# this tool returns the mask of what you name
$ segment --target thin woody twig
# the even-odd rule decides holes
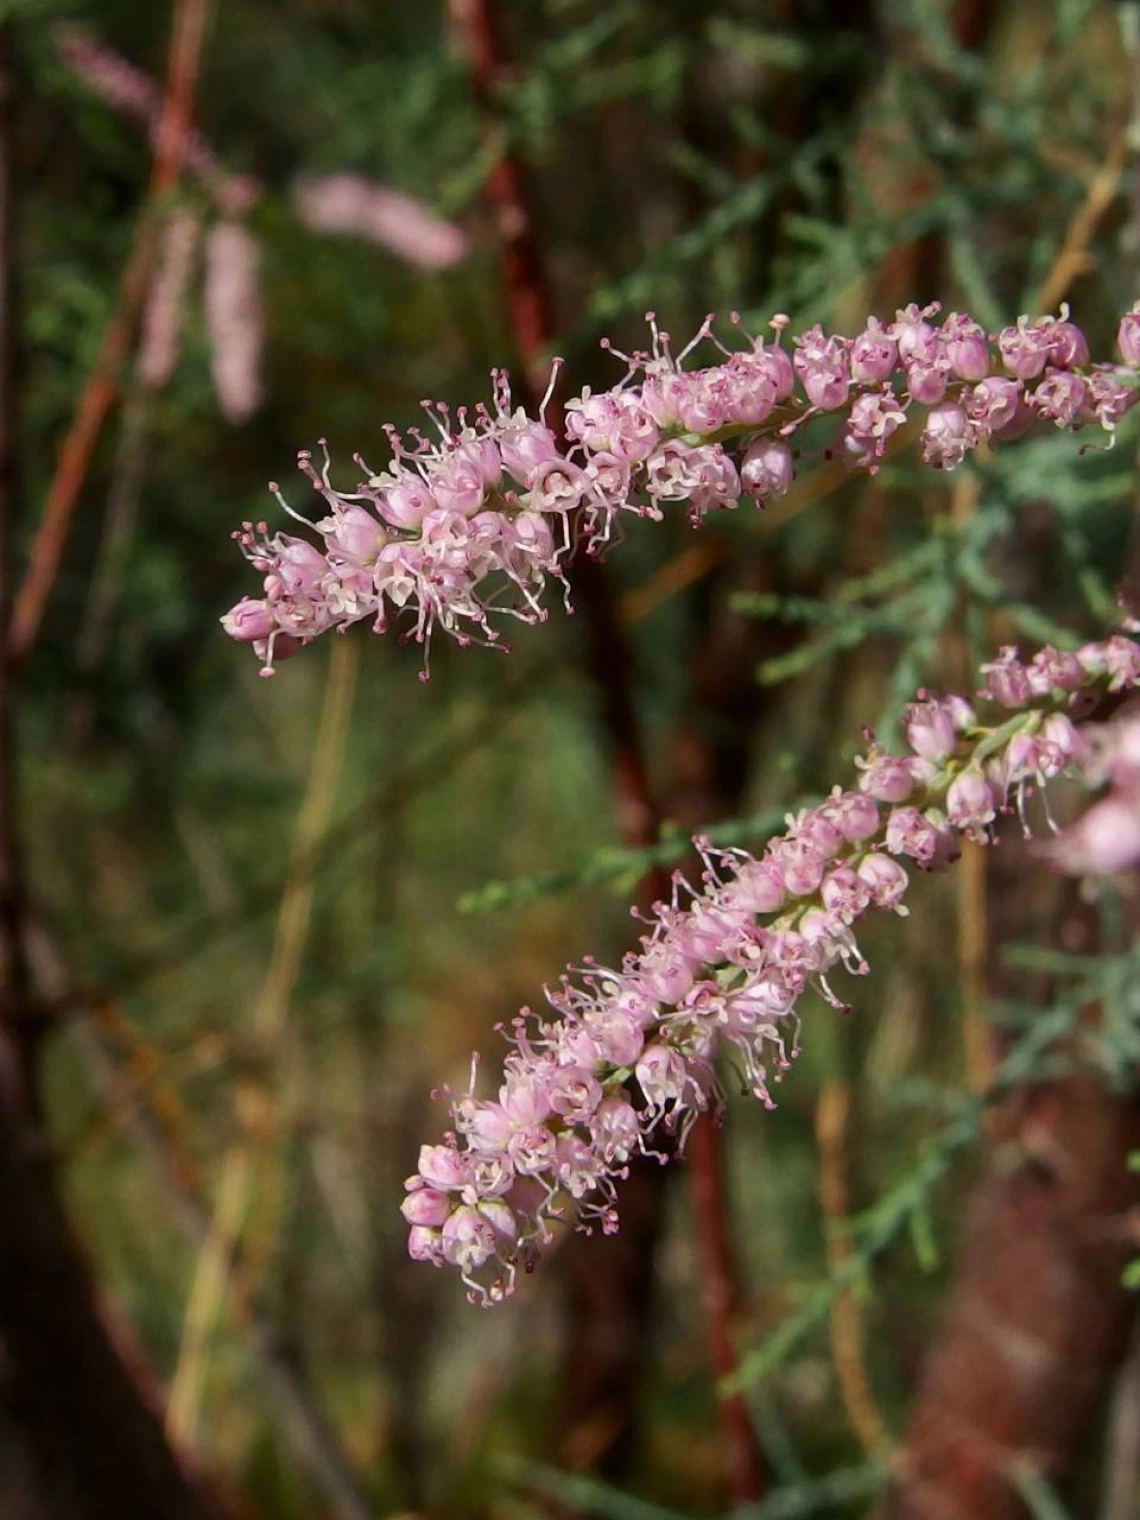
[[[824,1084],[816,1107],[815,1128],[819,1159],[819,1199],[827,1227],[826,1244],[829,1271],[836,1277],[848,1263],[852,1252],[846,1175],[846,1143],[850,1096],[847,1084],[837,1079]],[[868,1457],[882,1458],[893,1444],[873,1396],[866,1370],[862,1311],[856,1292],[847,1287],[836,1297],[830,1320],[831,1347],[841,1398],[854,1432]]]
[[[17,662],[27,655],[36,637],[60,565],[74,512],[104,423],[117,394],[120,371],[132,339],[156,253],[159,230],[158,205],[178,182],[185,154],[206,18],[207,0],[176,0],[162,113],[158,128],[150,181],[116,297],[95,360],[65,438],[31,546],[28,566],[7,624],[9,653]]]
[[[1129,156],[1128,132],[1122,130],[1116,136],[1105,160],[1090,177],[1084,199],[1071,220],[1060,248],[1049,270],[1041,283],[1031,304],[1033,311],[1050,312],[1064,297],[1074,280],[1091,268],[1089,245],[1099,222],[1117,197],[1121,178]]]

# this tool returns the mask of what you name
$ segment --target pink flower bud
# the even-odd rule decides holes
[[[494,1233],[490,1224],[476,1208],[463,1205],[450,1214],[442,1228],[442,1247],[445,1260],[465,1273],[469,1273],[484,1264],[495,1251]]]
[[[1050,369],[1029,398],[1029,406],[1044,420],[1051,421],[1060,427],[1071,427],[1078,423],[1087,397],[1087,385],[1079,376],[1060,370]]]
[[[441,1189],[458,1189],[465,1185],[468,1177],[468,1159],[451,1146],[443,1145],[424,1145],[420,1148],[417,1173],[429,1187]]]
[[[942,401],[947,389],[948,370],[943,361],[937,360],[932,361],[914,360],[905,367],[909,394],[913,401],[925,406],[933,406]]]
[[[445,1222],[451,1210],[452,1201],[446,1193],[425,1187],[421,1187],[408,1193],[401,1206],[401,1211],[409,1224],[427,1227],[439,1227]]]
[[[1074,826],[1064,832],[1047,852],[1061,871],[1074,875],[1111,875],[1140,866],[1140,798],[1126,794],[1113,794],[1089,808]]]
[[[990,787],[977,771],[965,770],[951,783],[947,795],[947,816],[954,826],[973,835],[990,823],[995,817],[994,797]]]
[[[1030,326],[1027,317],[1023,315],[1019,319],[1016,327],[1007,327],[999,333],[997,341],[1007,372],[1021,380],[1035,379],[1042,373],[1050,356],[1048,330],[1043,326]]]
[[[890,333],[897,341],[900,360],[906,365],[915,362],[930,363],[937,357],[937,342],[934,329],[926,319],[938,311],[938,306],[935,302],[923,310],[913,303],[906,308],[896,313],[896,319],[889,329]]]
[[[1019,381],[1000,376],[990,376],[964,392],[962,397],[968,415],[983,434],[997,433],[1016,422],[1019,416],[1023,392]]]
[[[924,813],[913,807],[901,807],[894,810],[888,819],[885,838],[887,850],[894,854],[902,854],[914,859],[921,868],[930,869],[947,862],[954,854],[953,840],[941,817],[933,809]]]
[[[818,890],[827,861],[827,855],[810,841],[784,838],[775,842],[771,848],[773,856],[778,860],[788,893],[798,897],[810,896]]]
[[[557,458],[559,452],[553,433],[543,424],[528,420],[521,420],[516,423],[502,428],[498,435],[498,444],[503,465],[519,484],[524,484],[534,469]]]
[[[386,484],[386,478],[378,477],[370,485],[383,487],[383,493],[376,502],[377,510],[393,526],[404,529],[417,529],[425,517],[437,508],[438,503],[425,481],[416,473],[404,470],[395,475],[391,484]]]
[[[847,403],[851,382],[850,370],[843,340],[835,336],[826,337],[818,324],[795,340],[796,350],[793,361],[794,368],[810,404],[815,408],[826,411],[839,409]]]
[[[938,468],[954,469],[976,443],[976,436],[963,408],[953,401],[932,408],[926,418],[921,443],[921,450],[923,461]]]
[[[388,535],[376,516],[363,507],[350,504],[318,525],[325,537],[326,549],[331,557],[345,559],[358,565],[371,565],[387,541]]]
[[[940,332],[944,354],[955,376],[967,382],[981,381],[989,373],[990,355],[985,333],[980,325],[967,316],[952,312],[943,323]]]
[[[763,914],[778,911],[783,904],[786,896],[783,874],[778,863],[769,856],[761,860],[750,859],[744,862],[733,879],[725,889],[725,900],[751,913]]]
[[[865,330],[852,341],[849,355],[852,378],[857,384],[870,386],[879,385],[886,381],[894,369],[898,359],[898,344],[875,318],[870,318]]]
[[[953,750],[956,740],[956,727],[951,713],[943,702],[935,701],[924,701],[909,705],[905,711],[903,728],[908,743],[918,756],[935,764],[941,763]]]
[[[554,1111],[571,1123],[585,1122],[593,1112],[602,1098],[602,1088],[586,1068],[571,1068],[559,1070],[551,1087],[551,1104]]]
[[[884,754],[873,754],[869,759],[856,759],[856,765],[861,772],[858,784],[860,790],[872,798],[882,802],[893,804],[904,802],[914,790],[915,780],[913,769],[906,759]]]
[[[887,910],[895,910],[905,915],[906,910],[899,906],[909,883],[909,879],[904,868],[890,856],[877,851],[867,855],[857,866],[857,873],[870,887],[875,906]]]
[[[1017,647],[1005,646],[1001,650],[997,659],[981,666],[981,672],[985,677],[985,690],[991,698],[1005,707],[1016,709],[1026,706],[1033,693],[1028,668],[1020,661]]]
[[[846,924],[850,924],[863,913],[872,900],[872,889],[866,880],[849,867],[841,865],[830,870],[823,880],[820,891],[823,906]]]
[[[1133,368],[1140,368],[1140,301],[1121,320],[1117,335],[1117,344],[1125,364]]]
[[[777,499],[785,495],[790,488],[794,477],[793,454],[787,444],[762,438],[751,444],[744,454],[740,470],[741,483],[745,491],[759,503]]]
[[[836,788],[822,809],[847,842],[856,843],[872,836],[878,831],[880,821],[879,810],[869,796],[854,792],[843,792]]]
[[[1050,362],[1059,369],[1073,369],[1082,368],[1088,364],[1090,359],[1089,347],[1084,333],[1073,323],[1064,318],[1046,322]],[[1061,311],[1066,312],[1068,308],[1063,306]]]
[[[441,1266],[445,1264],[442,1236],[439,1230],[422,1226],[413,1226],[409,1232],[408,1241],[408,1253],[412,1260],[429,1263],[436,1266]]]
[[[244,597],[220,619],[223,628],[230,637],[240,642],[252,642],[267,639],[275,626],[275,620],[267,602]]]

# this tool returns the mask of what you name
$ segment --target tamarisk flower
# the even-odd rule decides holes
[[[502,1081],[495,1098],[477,1098],[474,1088],[450,1101],[454,1128],[440,1144],[423,1146],[403,1204],[413,1258],[457,1268],[473,1302],[491,1304],[511,1294],[519,1268],[530,1269],[563,1222],[610,1232],[618,1226],[618,1188],[634,1156],[676,1153],[698,1115],[723,1103],[717,1056],[765,1106],[800,1047],[800,1004],[810,991],[838,1010],[846,1006],[831,981],[839,969],[860,977],[869,971],[855,935],[866,914],[877,909],[905,915],[910,869],[933,870],[955,860],[962,837],[989,841],[996,815],[1016,809],[1028,833],[1031,797],[1063,771],[1108,764],[1135,781],[1140,772],[1140,727],[1134,724],[1099,761],[1074,724],[1099,693],[1140,687],[1140,642],[1118,635],[1071,653],[1045,648],[1025,664],[1013,648],[983,669],[982,716],[963,697],[920,695],[905,714],[906,752],[889,754],[869,735],[856,786],[787,818],[787,828],[759,856],[694,840],[704,868],[695,888],[677,872],[670,901],[655,904],[638,948],[613,969],[588,960],[545,991],[549,1015],[523,1008],[510,1027]]]
[[[290,198],[299,219],[316,232],[335,234],[353,234],[392,251],[414,266],[433,269],[451,267],[466,255],[470,242],[461,228],[435,215],[421,202],[389,186],[355,174],[341,173],[327,176],[302,175],[294,184]]]
[[[411,637],[426,645],[436,627],[464,642],[499,643],[495,614],[535,622],[545,617],[542,593],[578,538],[595,554],[613,540],[619,519],[630,514],[656,521],[683,504],[693,525],[748,498],[760,508],[788,493],[795,479],[797,434],[816,418],[830,419],[834,442],[824,450],[874,474],[881,466],[895,434],[914,417],[921,417],[920,457],[933,468],[952,469],[979,446],[1017,438],[1037,422],[1073,431],[1096,426],[1109,435],[1140,394],[1135,362],[1140,352],[1140,305],[1122,320],[1118,341],[1125,364],[1090,364],[1088,343],[1062,306],[1060,318],[1027,319],[991,335],[966,314],[951,313],[937,325],[938,305],[902,309],[888,326],[874,318],[852,339],[813,326],[784,348],[787,316],[772,318],[773,340],[749,337],[735,313],[731,319],[743,346],[730,352],[714,335],[711,316],[679,354],[650,313],[651,350],[625,355],[605,344],[627,367],[617,384],[596,394],[587,388],[566,403],[566,439],[557,439],[543,420],[515,407],[504,376],[494,375],[494,410],[479,406],[472,415],[425,403],[439,440],[386,430],[393,456],[389,466],[346,493],[332,488],[328,466],[315,476],[307,451],[299,461],[333,514],[313,525],[324,545],[315,546],[300,602],[278,561],[303,555],[296,539],[247,524],[234,536],[266,580],[262,599],[245,598],[221,620],[232,637],[253,643],[270,675],[274,662],[324,632],[370,616],[377,632],[402,619]],[[366,554],[345,554],[341,539],[346,531],[376,541]],[[689,362],[705,343],[715,349],[715,363]]]

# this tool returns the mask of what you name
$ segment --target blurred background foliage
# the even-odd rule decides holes
[[[255,176],[261,192],[239,218],[257,240],[264,337],[261,402],[237,425],[221,415],[198,273],[184,302],[178,366],[161,390],[144,390],[131,361],[95,454],[20,695],[21,814],[36,932],[60,987],[81,989],[42,1054],[50,1129],[69,1206],[106,1298],[133,1328],[185,1443],[244,1514],[290,1518],[339,1513],[266,1385],[258,1325],[303,1383],[373,1513],[526,1518],[563,1506],[630,1520],[726,1512],[726,1494],[690,1206],[677,1168],[641,1291],[652,1298],[625,1453],[607,1463],[605,1430],[568,1451],[558,1409],[574,1346],[558,1260],[495,1314],[471,1310],[452,1281],[404,1261],[400,1182],[446,1119],[430,1088],[465,1083],[470,1050],[571,958],[619,955],[633,933],[626,908],[646,858],[626,850],[580,618],[520,631],[511,658],[438,646],[425,688],[416,651],[355,628],[263,680],[216,620],[251,582],[227,535],[243,518],[278,517],[267,478],[307,513],[307,488],[288,479],[294,452],[327,435],[339,471],[383,453],[382,423],[414,424],[424,395],[469,404],[488,395],[488,368],[515,363],[495,223],[480,198],[489,167],[505,152],[521,161],[572,385],[606,385],[620,373],[597,339],[638,345],[647,306],[684,335],[710,310],[858,330],[866,313],[936,298],[993,326],[1067,298],[1101,357],[1138,290],[1137,7],[1100,0],[494,0],[504,62],[490,124],[474,101],[461,33],[443,6],[328,0],[227,0],[210,8],[193,117],[227,174]],[[846,779],[866,722],[885,737],[918,684],[955,684],[1002,642],[1093,636],[1133,551],[1136,431],[1130,420],[1112,453],[1044,434],[942,481],[902,454],[875,479],[833,483],[795,516],[633,526],[606,569],[625,630],[645,753],[666,826],[657,859],[681,858],[678,833],[703,822],[740,841],[764,837],[790,805]],[[911,920],[876,926],[851,1017],[814,1007],[776,1114],[735,1101],[724,1129],[747,1399],[772,1480],[757,1515],[863,1512],[905,1415],[945,1297],[986,1122],[980,1094],[1022,1083],[1057,1051],[1040,1033],[1071,1029],[1111,972],[1122,1012],[1080,1051],[1134,1069],[1125,920],[1107,911],[1098,960],[984,974],[968,934],[985,870],[918,890]],[[195,176],[147,210],[148,137],[65,62],[62,28],[76,25],[156,80],[163,78],[172,14],[143,0],[8,5],[19,66],[22,544],[28,544],[116,295],[138,217],[186,209],[206,227],[226,213]],[[296,177],[346,171],[407,193],[465,230],[467,252],[447,270],[423,269],[360,237],[320,235],[294,214]],[[1024,865],[989,893],[986,938],[1048,944],[1050,915]],[[1057,1479],[1073,1512],[1112,1519],[1113,1424],[1102,1414],[1095,1438]],[[1066,1512],[1046,1479],[1029,1471],[1020,1502],[1043,1516]],[[604,1277],[613,1242],[596,1241],[589,1270]]]

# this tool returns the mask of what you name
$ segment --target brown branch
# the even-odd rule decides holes
[[[0,1347],[4,1356],[4,1398],[36,1465],[45,1493],[77,1520],[117,1514],[162,1515],[174,1520],[208,1520],[219,1513],[166,1441],[154,1386],[122,1329],[110,1323],[61,1205],[38,1109],[36,1057],[40,1027],[34,1018],[26,944],[25,902],[20,864],[14,742],[15,694],[11,656],[0,649],[0,939],[4,958],[0,1009],[0,1217],[5,1223],[0,1261]],[[11,583],[11,542],[18,474],[17,355],[18,315],[15,286],[13,225],[16,212],[15,117],[18,86],[11,21],[0,25],[0,613],[7,613]]]
[[[0,1087],[7,1085],[6,1097],[16,1113],[35,1114],[35,1025],[30,1016],[29,984],[24,937],[24,888],[18,825],[16,776],[14,674],[11,658],[0,648],[0,956],[3,962],[0,1021],[9,1058],[8,1070],[0,1070]],[[16,74],[11,23],[0,28],[0,628],[6,626],[13,586],[13,551],[18,489],[18,316],[15,261],[16,172],[15,153]]]
[[[7,624],[9,649],[14,659],[23,660],[33,644],[57,575],[75,510],[102,428],[117,394],[120,371],[131,343],[157,249],[159,228],[158,205],[177,183],[185,155],[205,23],[206,0],[176,0],[162,112],[157,131],[151,177],[113,309],[107,321],[96,357],[65,438],[31,546],[28,566]]]
[[[1019,1471],[1033,1471],[1062,1482],[1078,1460],[1113,1369],[1125,1348],[1133,1306],[1120,1278],[1133,1249],[1126,1218],[1140,1203],[1140,1183],[1127,1172],[1127,1157],[1140,1143],[1140,1106],[1082,1075],[1040,1085],[1017,1096],[1006,1110],[1006,1134],[972,1202],[954,1288],[925,1366],[912,1412],[896,1486],[880,1513],[883,1520],[986,1516],[986,1520],[1023,1520],[1028,1513],[1017,1484]]]
[[[851,1259],[852,1245],[847,1179],[848,1118],[851,1105],[850,1086],[837,1077],[824,1084],[816,1107],[815,1126],[819,1163],[819,1197],[827,1231],[826,1248],[829,1272],[836,1278]],[[867,1456],[881,1459],[891,1448],[891,1438],[875,1400],[867,1370],[862,1306],[856,1289],[846,1289],[836,1297],[830,1320],[830,1340],[840,1395],[850,1423]]]
[[[600,721],[609,746],[611,779],[623,844],[634,848],[654,843],[662,817],[650,783],[637,713],[628,646],[608,575],[598,561],[580,553],[570,568],[571,586],[585,619],[588,667],[601,704]],[[629,1397],[649,1297],[644,1288],[658,1227],[660,1173],[643,1164],[631,1178],[642,1197],[632,1206],[627,1186],[624,1231],[637,1224],[625,1248],[623,1280],[634,1290],[623,1296],[615,1278],[615,1251],[603,1268],[593,1257],[571,1288],[579,1325],[592,1326],[591,1339],[611,1412],[599,1425],[595,1412],[589,1413],[590,1440],[599,1451],[614,1443],[617,1432],[605,1424],[615,1407],[613,1377]],[[493,213],[502,252],[504,290],[511,333],[533,405],[540,399],[549,345],[556,329],[550,293],[517,158],[502,148],[483,188]],[[732,1326],[736,1295],[718,1134],[709,1116],[701,1118],[690,1141],[689,1174],[706,1291],[711,1360],[719,1382],[736,1370]],[[451,0],[451,13],[466,54],[474,95],[489,121],[495,121],[501,66],[491,0]],[[738,1394],[718,1398],[725,1466],[733,1500],[743,1503],[758,1498],[763,1486],[762,1463],[746,1404]],[[655,869],[640,883],[636,898],[643,907],[668,894],[667,874]],[[598,1300],[602,1292],[613,1305],[625,1300],[625,1317],[633,1321],[616,1334]],[[576,1389],[582,1414],[596,1404],[596,1389]],[[556,406],[547,410],[548,424],[561,435],[562,419]],[[617,1348],[625,1370],[614,1367]]]

